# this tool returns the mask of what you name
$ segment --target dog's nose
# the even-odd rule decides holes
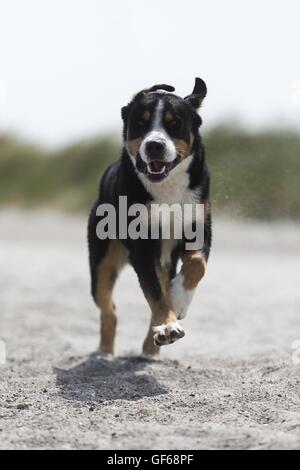
[[[146,145],[146,152],[149,158],[154,159],[158,159],[162,158],[165,148],[165,144],[159,141],[157,141],[151,140],[153,141],[148,141]]]

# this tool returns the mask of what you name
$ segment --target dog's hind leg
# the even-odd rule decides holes
[[[92,282],[94,286],[94,290],[93,295],[96,303],[100,309],[101,313],[101,325],[100,334],[101,338],[100,343],[100,350],[104,353],[113,354],[114,350],[114,344],[116,331],[117,321],[115,306],[112,297],[113,290],[115,282],[120,271],[126,262],[127,257],[125,247],[117,240],[113,240],[108,243],[106,251],[103,257],[99,262],[92,277]]]

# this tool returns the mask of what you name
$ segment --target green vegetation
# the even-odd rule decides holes
[[[238,216],[267,219],[278,218],[300,218],[300,135],[296,133],[287,131],[271,131],[252,134],[232,128],[218,127],[207,133],[204,139],[207,147],[207,157],[212,176],[212,200],[216,208],[220,211],[225,211]]]
[[[207,158],[212,176],[212,201],[214,211],[241,217],[264,218],[287,217],[300,218],[300,135],[292,132],[284,131],[271,131],[251,134],[236,128],[218,127],[207,132],[204,136],[207,152]],[[100,177],[103,171],[109,163],[117,159],[120,153],[120,143],[110,136],[79,142],[60,150],[50,151],[7,135],[0,135],[0,205],[16,205],[24,207],[50,206],[68,210],[87,210],[95,197]]]
[[[99,138],[80,142],[57,151],[49,151],[12,137],[1,135],[0,140],[0,205],[15,205],[26,207],[32,207],[46,205],[68,210],[86,210],[96,196],[100,176],[107,165],[118,157],[120,145],[112,138]]]

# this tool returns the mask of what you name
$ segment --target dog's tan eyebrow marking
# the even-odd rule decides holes
[[[167,122],[172,122],[170,121],[174,120],[174,118],[173,114],[169,111],[167,111],[164,117],[164,120]]]
[[[149,121],[150,119],[150,112],[149,110],[145,110],[143,113],[142,118],[144,121]]]

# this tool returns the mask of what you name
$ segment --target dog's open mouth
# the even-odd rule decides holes
[[[172,167],[172,162],[167,162],[156,160],[152,160],[154,161],[150,161],[147,165],[147,169],[149,174],[160,175],[167,171],[168,173]]]
[[[152,160],[146,163],[142,159],[138,154],[137,161],[137,169],[141,172],[145,174],[150,180],[155,181],[160,181],[168,176],[169,172],[179,163],[180,159],[178,156],[174,161],[170,162],[159,160]]]

